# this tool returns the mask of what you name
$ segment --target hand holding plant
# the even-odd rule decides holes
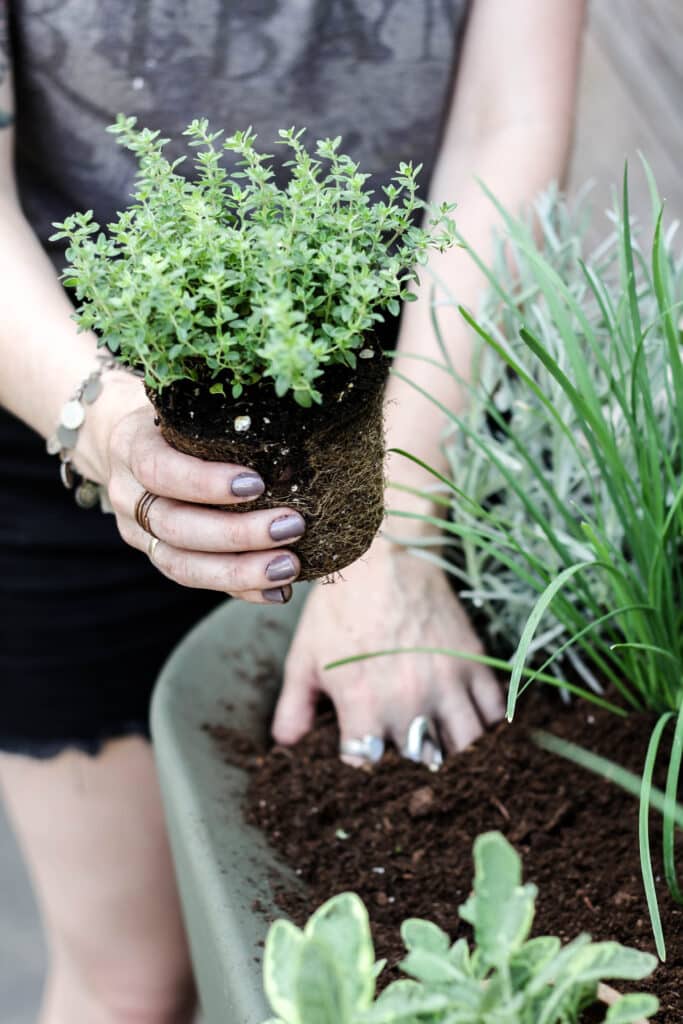
[[[154,552],[154,564],[167,576],[181,585],[226,593],[252,603],[281,602],[298,569],[298,560],[290,545],[306,528],[302,517],[290,507],[249,512],[249,507],[264,486],[258,475],[244,465],[204,462],[174,450],[163,440],[154,424],[154,411],[135,378],[110,380],[83,427],[93,454],[93,467],[85,466],[93,477],[106,485],[121,536],[132,547],[149,554],[150,537],[135,520],[134,509],[144,489],[159,496],[150,510],[150,525],[159,541]],[[217,505],[228,506],[228,511],[216,511]],[[235,511],[240,504],[245,508],[238,516]]]
[[[403,162],[381,198],[366,189],[367,176],[340,149],[341,139],[319,140],[312,155],[303,147],[300,130],[281,130],[279,142],[290,150],[286,185],[277,184],[269,155],[257,152],[251,130],[237,132],[223,142],[204,120],[195,120],[184,133],[196,153],[191,181],[178,172],[183,159],[168,161],[159,132],[135,129],[135,119],[121,116],[111,130],[139,161],[138,184],[132,203],[103,234],[89,211],[68,217],[54,237],[68,241],[65,283],[76,290],[80,327],[94,330],[125,365],[142,370],[166,440],[180,451],[206,459],[249,465],[266,481],[254,507],[292,506],[305,516],[310,528],[298,550],[303,579],[332,574],[354,561],[368,548],[383,516],[382,396],[385,370],[378,330],[400,311],[399,301],[415,298],[409,287],[429,248],[453,245],[454,229],[447,204],[432,212],[425,228],[417,226],[415,217],[427,207],[417,196],[417,168]],[[221,161],[226,150],[237,163],[230,174]]]

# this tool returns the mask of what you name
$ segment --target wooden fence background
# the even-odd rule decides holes
[[[596,183],[594,198],[597,209],[602,212],[609,204],[610,187],[621,182],[624,160],[628,158],[633,212],[646,223],[650,223],[649,195],[637,152],[642,151],[653,169],[662,195],[667,201],[668,219],[683,219],[683,0],[590,0],[587,31],[581,75],[575,146],[569,179],[569,189],[575,189],[592,177]],[[596,217],[596,233],[600,233],[602,218]]]

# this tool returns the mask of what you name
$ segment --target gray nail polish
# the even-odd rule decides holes
[[[296,566],[290,555],[280,555],[272,560],[267,566],[265,574],[267,579],[274,582],[289,579],[296,575]]]
[[[265,600],[272,603],[287,603],[290,599],[292,595],[292,588],[288,586],[289,587],[283,587],[264,590],[262,591],[262,595]]]
[[[265,484],[258,474],[251,472],[245,472],[236,476],[231,483],[231,491],[234,496],[241,497],[255,497],[261,495],[265,489]]]
[[[296,513],[282,516],[274,520],[271,524],[269,530],[270,537],[275,541],[288,540],[301,536],[305,531],[306,526],[305,521],[300,514]]]

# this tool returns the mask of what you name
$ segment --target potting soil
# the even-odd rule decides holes
[[[399,934],[400,921],[411,916],[430,918],[454,937],[471,934],[456,912],[469,894],[472,877],[471,845],[479,833],[496,828],[505,834],[523,858],[525,880],[536,882],[539,889],[534,934],[556,934],[565,942],[586,930],[595,940],[613,939],[654,953],[654,947],[641,878],[637,834],[638,801],[606,781],[539,749],[530,738],[530,727],[542,727],[600,753],[640,773],[653,720],[641,714],[623,720],[577,700],[569,706],[538,691],[534,697],[522,699],[518,718],[485,734],[467,750],[449,758],[437,774],[405,760],[389,749],[380,765],[368,770],[353,769],[338,761],[338,731],[332,713],[322,718],[314,731],[294,747],[260,751],[225,727],[211,727],[227,759],[251,770],[245,818],[263,829],[273,847],[307,884],[304,892],[293,892],[274,878],[277,904],[301,926],[317,906],[336,893],[352,889],[364,899],[370,913],[377,956],[389,958],[382,983],[399,976],[396,965],[404,953]],[[651,980],[629,987],[656,992],[662,1004],[657,1022],[683,1021],[683,909],[671,902],[661,872],[661,817],[652,812],[652,845],[668,957]]]
[[[384,515],[384,460],[383,393],[388,364],[378,344],[369,342],[363,352],[372,354],[372,358],[358,358],[355,372],[344,366],[332,366],[316,384],[323,396],[322,404],[302,409],[290,394],[278,399],[271,379],[246,387],[240,399],[231,399],[227,379],[224,386],[227,397],[208,392],[213,381],[178,381],[158,394],[149,393],[157,411],[163,436],[177,450],[204,459],[242,465],[258,472],[266,484],[266,492],[257,499],[226,507],[238,512],[281,507],[300,511],[308,526],[303,538],[291,546],[301,561],[300,581],[332,576],[365,554],[380,526]]]

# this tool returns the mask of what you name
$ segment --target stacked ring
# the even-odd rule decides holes
[[[147,533],[154,537],[156,536],[150,525],[149,518],[150,508],[159,496],[145,490],[136,502],[134,515],[136,523]]]

